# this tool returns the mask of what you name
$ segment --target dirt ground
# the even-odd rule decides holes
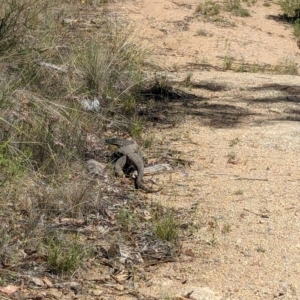
[[[139,285],[139,291],[145,295],[166,299],[190,294],[190,299],[300,299],[300,260],[299,185],[300,115],[300,80],[298,76],[227,72],[216,71],[223,66],[224,57],[232,57],[242,63],[273,66],[287,59],[299,64],[299,51],[290,26],[276,18],[281,12],[280,7],[271,1],[269,8],[259,1],[248,8],[251,14],[249,18],[235,17],[229,13],[224,15],[226,20],[218,23],[195,17],[194,12],[199,1],[147,1],[142,0],[124,2],[112,5],[118,13],[135,22],[139,34],[152,50],[149,62],[160,70],[171,71],[174,77],[183,79],[188,73],[192,75],[189,91],[198,97],[180,104],[184,109],[184,121],[173,128],[151,133],[167,147],[182,151],[182,156],[195,162],[192,166],[170,175],[156,175],[158,182],[166,186],[163,191],[148,197],[149,201],[158,201],[165,205],[177,207],[189,207],[196,202],[198,206],[192,221],[195,229],[192,237],[183,242],[183,252],[178,262],[155,266],[149,273],[150,280]],[[199,29],[208,35],[196,35]],[[205,63],[213,67],[205,68]]]

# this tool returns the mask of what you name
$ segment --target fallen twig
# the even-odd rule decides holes
[[[230,180],[250,180],[265,181],[269,181],[269,179],[267,178],[259,178],[243,177],[239,177],[235,178],[230,178]]]
[[[160,264],[171,262],[175,262],[177,261],[173,258],[167,258],[167,259],[159,261],[155,261],[149,262],[143,265],[144,268],[151,267],[149,266],[154,266]]]
[[[268,218],[270,217],[266,214],[259,214],[252,211],[248,209],[244,208],[244,210],[249,212],[253,214],[262,218]]]

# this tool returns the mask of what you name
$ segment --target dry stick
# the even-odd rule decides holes
[[[253,214],[262,218],[269,218],[269,216],[265,214],[259,214],[252,211],[248,209],[244,208],[243,210],[247,211]]]
[[[259,178],[243,177],[238,177],[234,178],[230,178],[230,180],[250,180],[265,181],[269,181],[269,179],[267,178]],[[229,176],[233,174],[223,173],[207,173],[205,174],[200,174],[200,176]]]
[[[230,180],[250,180],[265,181],[269,181],[269,179],[267,178],[257,178],[243,177],[240,177],[236,178],[230,178]]]
[[[146,267],[154,266],[160,264],[171,262],[175,262],[177,261],[173,258],[167,258],[167,259],[160,261],[155,261],[149,262],[143,265],[143,267],[148,268]]]
[[[232,174],[224,173],[207,173],[203,174],[200,174],[200,176],[213,176],[220,175],[229,176]]]

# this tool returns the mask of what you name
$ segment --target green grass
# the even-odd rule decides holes
[[[298,75],[298,67],[296,63],[293,59],[284,59],[280,61],[279,62],[273,69],[276,74],[296,75]]]
[[[233,13],[234,15],[242,17],[249,17],[250,15],[249,11],[246,9],[242,7],[241,0],[225,0],[224,2],[224,6],[225,10]]]
[[[232,67],[234,60],[232,57],[225,56],[223,59],[223,68],[224,70],[228,70],[232,69]]]
[[[235,190],[234,195],[243,195],[244,191],[243,193],[243,190],[240,190],[240,189],[236,191]]]
[[[239,138],[234,138],[236,139],[232,139],[229,144],[229,147],[232,147],[239,143]]]
[[[225,0],[222,2],[208,0],[203,3],[201,3],[197,5],[195,10],[195,14],[200,15],[198,14],[203,15],[207,17],[215,17],[225,11],[230,12],[234,15],[242,17],[249,17],[250,15],[249,11],[245,8],[242,7],[241,0]],[[248,5],[250,5],[250,2],[247,2]]]
[[[300,19],[298,19],[294,22],[293,27],[294,31],[294,35],[297,37],[300,37]]]
[[[298,0],[284,0],[279,2],[280,5],[282,10],[286,16],[291,17],[295,19],[299,18],[300,16],[300,1]]]
[[[118,219],[119,223],[125,231],[129,232],[131,228],[131,226],[133,222],[133,212],[128,209],[123,207],[123,208],[120,209],[118,215]]]
[[[155,236],[161,240],[170,242],[175,241],[178,236],[179,231],[178,228],[178,223],[175,218],[172,214],[167,215],[163,216],[162,217],[156,220],[153,224],[153,232]]]
[[[205,1],[204,4],[201,3],[196,6],[195,13],[204,15],[208,17],[218,15],[221,11],[221,5],[218,3],[213,1],[207,0],[209,1]]]
[[[70,237],[70,240],[66,239],[64,235],[64,237],[59,237],[47,238],[43,246],[45,248],[47,255],[47,262],[51,271],[54,273],[59,274],[68,273],[78,268],[83,260],[86,254],[86,250],[84,246],[80,243],[77,236]]]

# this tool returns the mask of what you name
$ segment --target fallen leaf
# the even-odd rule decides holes
[[[0,292],[5,293],[5,294],[9,295],[15,292],[20,288],[18,287],[13,285],[9,285],[5,287],[0,287]]]
[[[187,255],[192,257],[196,257],[195,256],[194,252],[190,249],[187,249],[183,252]]]
[[[90,291],[91,294],[95,296],[101,296],[99,295],[103,294],[103,290],[99,289],[94,289]]]
[[[61,299],[62,297],[62,292],[56,289],[51,289],[48,294],[49,294],[55,298],[56,299]]]
[[[32,282],[36,285],[39,286],[44,286],[43,280],[39,278],[35,277],[31,277]]]
[[[42,278],[43,282],[48,286],[46,287],[52,287],[53,285],[51,281],[46,277],[44,277]]]

